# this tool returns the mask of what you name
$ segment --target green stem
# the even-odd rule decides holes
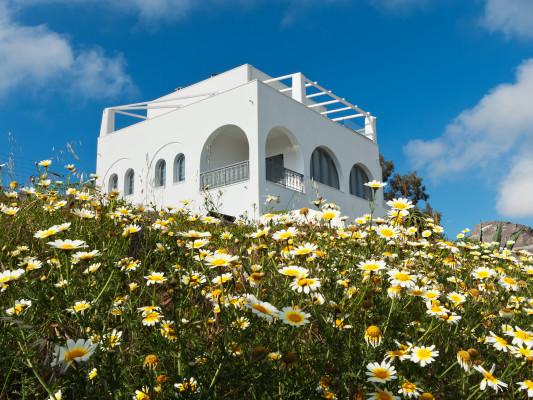
[[[455,362],[446,369],[443,373],[438,376],[439,380],[441,378],[449,372],[457,363],[458,362]]]
[[[99,299],[108,286],[114,273],[114,270],[112,270],[111,273],[108,278],[104,286],[101,290],[98,295],[94,301],[95,304]]]

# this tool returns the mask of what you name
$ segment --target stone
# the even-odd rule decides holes
[[[503,246],[511,237],[515,232],[520,232],[513,247],[513,250],[526,250],[533,254],[533,228],[524,225],[511,223],[506,221],[489,221],[487,222],[483,222],[475,226],[471,233],[471,238],[478,240],[480,239],[480,234],[482,231],[482,242],[490,242],[494,241],[495,233],[497,232],[498,226],[502,226],[500,245]]]

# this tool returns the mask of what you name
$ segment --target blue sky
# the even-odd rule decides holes
[[[250,63],[275,76],[299,71],[378,116],[379,147],[386,158],[393,159],[400,173],[415,169],[425,178],[433,206],[444,213],[444,224],[451,235],[482,220],[504,219],[533,225],[533,0],[202,0],[124,0],[118,3],[101,0],[0,0],[0,161],[13,151],[18,176],[31,173],[34,160],[58,157],[58,163],[75,162],[83,171],[95,170],[96,141],[103,107],[153,98],[243,63]],[[79,160],[73,160],[66,145],[72,146]]]

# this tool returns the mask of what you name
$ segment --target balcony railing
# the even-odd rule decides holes
[[[249,161],[248,160],[226,166],[209,171],[200,174],[200,188],[201,190],[214,188],[228,185],[239,182],[249,180]]]
[[[290,169],[284,168],[280,174],[276,174],[267,170],[267,174],[266,179],[271,182],[281,185],[289,189],[303,193],[304,191],[303,175]]]

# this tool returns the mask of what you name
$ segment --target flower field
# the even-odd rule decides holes
[[[319,201],[314,206],[320,213],[315,217],[306,209],[286,214],[264,214],[258,222],[238,220],[233,223],[195,213],[191,203],[161,210],[128,204],[114,195],[102,195],[91,182],[75,182],[73,166],[63,182],[52,181],[48,161],[40,162],[40,178],[33,188],[20,188],[14,183],[2,189],[0,200],[0,399],[235,399],[525,399],[533,396],[533,255],[512,250],[512,241],[505,246],[469,240],[467,230],[448,242],[441,226],[415,209],[407,199],[394,199],[388,217],[377,218],[367,215],[346,223],[342,230],[331,223],[340,214],[332,205]],[[377,182],[371,189],[382,190]]]

